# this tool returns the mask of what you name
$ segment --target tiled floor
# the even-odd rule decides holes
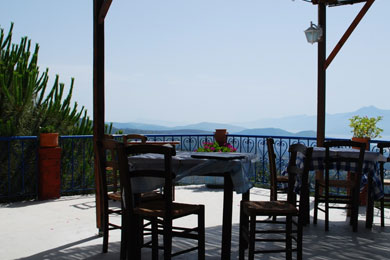
[[[57,200],[23,202],[6,205],[0,205],[0,228],[1,232],[0,241],[0,259],[119,259],[120,237],[120,231],[110,231],[109,253],[105,254],[101,253],[102,238],[97,236],[94,196],[72,196],[61,198]],[[331,210],[330,232],[325,232],[322,217],[316,227],[312,224],[304,228],[304,259],[390,259],[390,211],[385,212],[387,225],[384,229],[380,227],[378,214],[376,210],[373,230],[366,230],[364,219],[365,208],[361,206],[359,218],[359,229],[358,233],[353,233],[343,210]],[[176,197],[178,201],[193,203],[203,203],[206,207],[206,259],[219,259],[222,215],[222,190],[207,188],[203,186],[176,186]],[[239,207],[240,195],[235,194],[233,208],[232,259],[237,259],[238,247],[238,239]],[[265,189],[251,189],[251,199],[265,200],[269,199],[269,191]],[[196,259],[196,251],[195,251],[174,259]],[[262,255],[261,259],[284,259],[284,255]],[[174,248],[184,247],[187,241],[181,240],[174,242]],[[195,219],[189,218],[178,223],[184,225],[195,223]],[[145,249],[143,253],[143,259],[150,259],[150,251]],[[118,216],[117,221],[121,221]]]

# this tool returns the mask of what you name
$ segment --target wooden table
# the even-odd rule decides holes
[[[387,158],[378,152],[369,151],[365,151],[365,155],[363,165],[363,173],[367,179],[367,183],[368,189],[367,196],[366,223],[366,228],[371,228],[373,219],[373,208],[374,204],[373,200],[370,196],[374,195],[375,199],[379,199],[383,194],[383,190],[377,166],[377,162],[382,161],[386,161]],[[314,147],[311,164],[310,166],[310,170],[325,170],[325,148],[321,147]],[[330,149],[330,157],[344,156],[358,156],[359,150],[353,149],[346,149]],[[352,164],[348,165],[343,164],[338,167],[339,170],[354,172],[353,171],[356,166]],[[303,164],[303,160],[298,153],[297,161],[297,165]],[[298,188],[299,190],[299,183],[297,183]]]
[[[230,259],[231,251],[232,210],[233,198],[233,189],[238,193],[242,193],[243,199],[248,199],[248,191],[252,186],[248,177],[255,173],[255,162],[259,159],[255,154],[235,153],[207,153],[185,152],[177,152],[176,156],[172,157],[172,166],[173,170],[177,175],[176,180],[189,176],[215,176],[224,178],[224,188],[223,209],[222,230],[221,259],[226,260]],[[147,168],[151,169],[162,163],[162,157],[152,154],[146,158],[142,156],[131,157],[129,163],[131,167],[143,168]],[[148,180],[142,182],[141,186],[137,184],[133,186],[138,188],[137,192],[144,192],[161,186],[163,183],[153,182]]]

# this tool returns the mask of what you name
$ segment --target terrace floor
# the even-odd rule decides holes
[[[119,259],[120,237],[120,231],[110,231],[109,253],[105,254],[101,253],[102,238],[97,235],[95,216],[95,204],[93,195],[63,197],[56,200],[20,202],[0,206],[0,228],[1,232],[0,243],[0,259]],[[320,219],[318,225],[309,224],[304,230],[304,259],[389,259],[390,253],[390,211],[386,212],[386,227],[380,228],[379,213],[376,209],[373,230],[365,229],[365,207],[361,207],[359,218],[359,231],[355,234],[348,224],[344,210],[331,209],[330,224],[330,232],[324,232],[323,214],[319,213]],[[219,259],[221,238],[222,206],[223,191],[218,189],[210,189],[203,186],[176,186],[176,200],[184,202],[206,204],[206,259]],[[239,207],[240,195],[234,193],[232,243],[232,259],[238,259],[238,239]],[[270,190],[254,188],[251,192],[251,199],[268,200]],[[284,255],[257,255],[258,258],[267,259],[284,259]],[[174,258],[177,259],[196,259],[196,251]],[[174,244],[174,249],[185,245],[186,241],[176,240]],[[143,259],[151,259],[149,250],[143,249]],[[194,218],[183,220],[181,224],[187,224],[196,223]],[[117,221],[121,221],[118,216]]]

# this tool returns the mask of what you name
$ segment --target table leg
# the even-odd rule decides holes
[[[241,225],[245,227],[249,230],[248,228],[249,226],[249,217],[244,214],[243,213],[241,208],[240,209],[240,223],[239,238],[240,238],[239,242],[240,248],[242,245],[242,248],[246,249],[248,248],[248,244],[245,239],[242,239],[242,234]],[[250,194],[249,189],[248,191],[242,194],[242,201],[249,201],[250,199]],[[241,257],[245,258],[244,257],[240,255],[239,257],[241,258]],[[241,206],[241,204],[240,203],[240,208]],[[241,251],[240,254],[242,254]]]
[[[232,222],[232,214],[233,192],[233,184],[231,179],[230,174],[225,174],[224,177],[224,191],[223,212],[222,235],[222,246],[221,259],[225,260],[229,260],[230,259],[231,251],[231,244]]]
[[[368,174],[367,195],[367,199],[366,218],[366,228],[372,229],[373,218],[374,202],[372,196],[372,178],[371,174]]]

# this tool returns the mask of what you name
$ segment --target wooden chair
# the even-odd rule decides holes
[[[385,179],[384,177],[384,173],[385,171],[384,166],[385,162],[380,162],[380,175],[383,187],[384,192],[384,196],[380,201],[381,221],[381,226],[384,227],[385,222],[384,224],[385,211],[384,213],[385,204],[389,204],[390,202],[390,194],[388,193],[386,193],[386,187],[390,187],[390,179]],[[381,143],[378,143],[377,147],[380,149],[380,153],[383,154],[385,149],[389,149],[390,147],[390,142],[385,142]],[[390,157],[388,157],[386,162],[390,162]]]
[[[115,206],[115,202],[119,204],[121,201],[121,195],[119,187],[119,168],[116,151],[114,150],[114,146],[105,144],[108,142],[103,142],[98,145],[101,153],[99,153],[101,157],[100,164],[100,174],[99,176],[102,208],[102,222],[103,244],[103,252],[106,253],[108,249],[109,230],[121,229],[121,225],[118,223],[114,223],[110,220],[110,216],[117,215],[121,215],[122,211],[120,205]],[[162,195],[151,191],[150,193],[141,194],[142,200],[162,199]],[[145,136],[132,135],[133,138],[138,138],[146,141]],[[113,140],[113,135],[105,135],[105,140]],[[111,200],[114,203],[110,203]]]
[[[121,207],[119,205],[115,207],[111,203],[110,207],[110,200],[120,203],[121,199],[121,196],[119,192],[118,182],[119,180],[119,170],[115,152],[111,147],[106,147],[101,144],[98,144],[99,155],[99,179],[101,199],[102,225],[101,229],[103,233],[103,251],[105,254],[108,250],[108,239],[110,230],[121,229],[121,225],[117,223],[113,223],[110,219],[110,215],[121,215],[122,213]],[[106,140],[114,138],[110,135],[105,135]]]
[[[174,179],[174,175],[172,171],[172,156],[175,155],[175,149],[171,147],[151,145],[135,145],[126,147],[122,144],[117,144],[120,172],[120,180],[122,193],[123,225],[122,233],[123,233],[121,250],[126,250],[128,259],[141,259],[140,250],[142,246],[141,232],[139,228],[141,219],[150,219],[152,222],[152,255],[153,259],[158,259],[158,234],[162,232],[163,238],[164,259],[169,259],[173,256],[179,255],[194,250],[198,249],[198,259],[205,259],[205,235],[204,212],[204,205],[197,205],[178,203],[172,201],[172,183]],[[137,194],[133,194],[132,189],[132,180],[141,177],[146,177],[163,178],[165,182],[164,187],[164,201],[141,201],[137,199]],[[155,153],[164,155],[164,168],[156,170],[129,170],[128,160],[128,156],[140,155],[147,153]],[[198,240],[197,246],[178,252],[172,253],[172,236]],[[193,214],[197,215],[198,221],[198,226],[194,228],[174,227],[172,224],[173,220],[179,218]]]
[[[139,134],[126,134],[128,135],[124,135],[122,136],[123,140],[123,143],[127,144],[128,142],[133,141],[138,141],[143,144],[145,144],[147,140],[147,137],[143,135]]]
[[[269,161],[270,179],[270,201],[277,201],[278,199],[278,193],[286,193],[288,189],[281,189],[278,184],[284,184],[287,188],[288,180],[288,176],[281,176],[277,174],[276,163],[276,156],[274,150],[274,139],[272,138],[267,138],[267,144]]]
[[[302,245],[304,218],[303,208],[297,209],[296,204],[296,196],[294,192],[294,184],[296,180],[296,176],[299,175],[302,183],[301,190],[307,191],[309,169],[313,148],[305,146],[301,144],[295,144],[290,146],[291,155],[288,168],[288,175],[289,179],[288,188],[287,201],[250,201],[242,200],[240,207],[241,214],[240,221],[239,259],[242,260],[245,258],[245,249],[249,244],[249,260],[254,259],[254,254],[261,253],[267,253],[286,252],[286,259],[292,259],[292,252],[297,251],[297,259],[302,259]],[[285,226],[285,229],[260,230],[255,228],[257,223],[267,223],[272,226],[279,226],[280,223],[267,219],[258,221],[257,216],[282,216],[286,218],[286,221],[282,222]],[[259,250],[255,250],[255,242],[285,242],[285,249],[265,247],[267,249]],[[303,168],[297,167],[296,160],[298,151],[304,155],[304,164]],[[293,217],[298,217],[297,226],[298,224],[297,232],[294,234],[292,230]],[[265,238],[260,238],[255,234],[264,234],[275,235],[279,234],[279,237]],[[292,240],[296,241],[296,247],[293,248]],[[280,238],[280,234],[286,235],[284,238]],[[308,194],[301,194],[301,196],[308,196]],[[249,219],[249,227],[248,224],[248,217]]]
[[[338,208],[350,210],[350,223],[353,227],[353,231],[356,233],[358,226],[359,196],[365,150],[367,144],[351,141],[330,141],[324,143],[325,151],[325,179],[316,178],[315,187],[315,199],[313,223],[317,225],[318,210],[319,210],[325,213],[325,230],[329,231],[329,208]],[[333,169],[335,165],[340,165],[343,164],[355,164],[356,166],[355,170],[350,179],[346,178],[347,179],[331,179],[330,174],[330,170],[340,170],[338,169]],[[334,157],[330,157],[330,148],[339,148],[341,147],[353,147],[359,149],[359,156],[351,158],[352,157],[344,157],[340,156]],[[343,194],[331,192],[331,189],[341,189],[339,188],[346,190]],[[319,203],[325,203],[325,207],[320,209]],[[337,204],[345,204],[344,208]]]
[[[287,193],[288,191],[288,176],[282,176],[277,174],[276,163],[276,156],[274,150],[274,139],[272,138],[267,138],[267,144],[269,160],[270,178],[270,201],[277,201],[278,199],[278,194]],[[300,203],[300,201],[296,202],[302,207],[306,207],[306,211],[307,209],[305,224],[309,224],[310,222],[310,216],[309,201],[301,201],[304,203]],[[273,216],[273,220],[276,221],[276,216]],[[280,184],[282,184],[281,188]],[[294,224],[296,224],[295,221]]]

